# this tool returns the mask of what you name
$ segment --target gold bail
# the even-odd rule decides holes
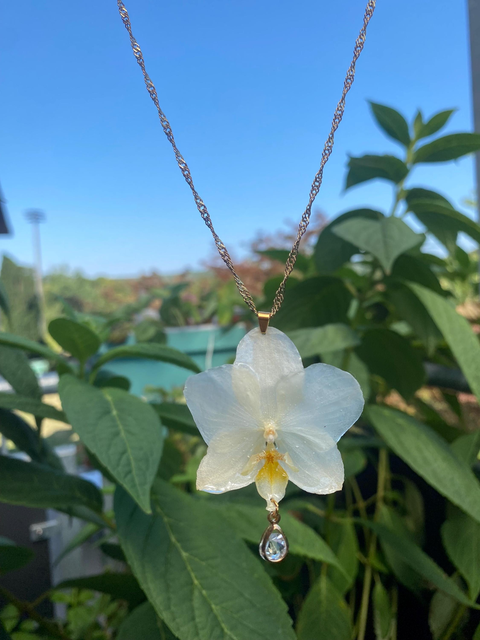
[[[259,324],[259,327],[262,334],[265,334],[267,330],[271,316],[271,312],[265,312],[259,311],[257,315]]]

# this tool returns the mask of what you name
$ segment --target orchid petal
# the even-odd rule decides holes
[[[261,460],[256,464],[249,464],[251,457],[261,451],[264,443],[262,435],[259,431],[253,438],[251,432],[243,431],[217,434],[211,441],[206,455],[201,461],[197,474],[197,489],[213,493],[220,493],[245,487],[253,482],[261,466]]]
[[[280,452],[287,451],[290,459],[279,462],[288,474],[290,480],[300,488],[310,493],[329,494],[341,489],[344,481],[344,468],[341,455],[333,439],[326,433],[321,433],[313,437],[294,433],[283,433],[278,443]]]
[[[314,364],[306,369],[304,378],[298,377],[302,380],[304,399],[284,414],[279,424],[279,428],[282,433],[292,433],[314,439],[327,433],[336,443],[356,421],[362,413],[364,402],[362,391],[357,381],[350,374],[330,365],[322,364]],[[293,379],[287,382],[294,389],[297,383]]]

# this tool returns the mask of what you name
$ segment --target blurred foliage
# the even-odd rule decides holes
[[[288,284],[285,301],[271,323],[291,336],[307,365],[322,361],[349,371],[359,380],[366,402],[364,414],[340,443],[346,477],[344,491],[328,496],[310,495],[290,485],[282,505],[282,524],[290,542],[290,555],[281,564],[265,565],[256,556],[256,544],[265,526],[265,511],[253,486],[221,496],[196,493],[195,476],[206,447],[182,398],[151,386],[151,403],[129,394],[128,379],[103,373],[102,368],[110,359],[132,356],[172,363],[194,372],[199,369],[189,357],[164,345],[164,328],[216,319],[228,323],[240,317],[253,324],[254,319],[238,307],[240,299],[231,281],[222,277],[163,283],[155,281],[114,307],[79,307],[65,290],[55,293],[65,316],[51,320],[48,332],[64,354],[10,333],[0,333],[3,354],[0,373],[11,380],[16,393],[0,398],[0,433],[31,458],[31,462],[0,456],[0,502],[54,508],[85,519],[85,528],[63,555],[101,531],[116,538],[101,547],[106,556],[118,560],[124,569],[66,582],[44,597],[69,598],[67,621],[40,618],[2,587],[0,595],[10,603],[0,615],[7,633],[66,639],[87,638],[210,640],[214,638],[301,640],[477,640],[480,636],[480,459],[480,373],[478,253],[465,251],[464,236],[480,241],[480,226],[442,195],[413,182],[417,164],[451,161],[480,149],[480,134],[461,133],[434,137],[451,118],[454,110],[443,111],[426,120],[419,111],[410,125],[396,109],[371,103],[373,116],[384,133],[401,147],[401,155],[365,155],[348,159],[347,190],[377,178],[392,184],[393,203],[382,211],[365,207],[342,213],[311,236]],[[114,513],[105,512],[102,493],[92,484],[64,473],[61,462],[41,436],[41,420],[46,417],[69,422],[79,437],[91,464],[116,486]],[[267,240],[256,245],[257,256],[242,266],[256,279],[258,308],[268,308],[280,281],[287,247]],[[50,360],[60,374],[59,390],[63,412],[43,404],[23,352],[38,354]],[[0,572],[13,571],[29,562],[26,551],[0,538]],[[138,343],[99,350],[123,326],[134,329]],[[35,430],[13,411],[23,410],[37,417]],[[434,255],[424,247],[442,246]]]
[[[8,301],[8,315],[5,314],[1,321],[1,326],[5,329],[32,340],[37,340],[41,337],[39,329],[40,311],[35,286],[33,270],[29,268],[19,266],[8,256],[4,254],[0,274],[0,280],[1,284],[0,297],[4,296]],[[0,304],[0,309],[4,305]]]

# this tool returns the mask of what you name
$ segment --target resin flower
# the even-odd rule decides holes
[[[249,332],[239,343],[235,363],[214,368],[188,378],[185,388],[185,397],[195,422],[209,448],[197,472],[197,488],[214,494],[242,488],[255,481],[259,493],[267,502],[267,509],[271,511],[284,496],[288,479],[306,492],[328,494],[341,489],[344,479],[343,462],[336,443],[360,416],[365,402],[359,384],[350,374],[327,364],[314,364],[304,369],[301,358],[293,342],[281,331],[270,327],[264,335],[257,328]]]

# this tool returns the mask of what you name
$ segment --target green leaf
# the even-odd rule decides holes
[[[105,542],[100,545],[100,547],[103,553],[107,556],[117,561],[122,562],[126,562],[125,555],[120,545],[113,543]]]
[[[431,268],[423,259],[407,254],[403,254],[396,260],[391,273],[392,278],[414,282],[431,289],[440,295],[445,295],[437,276],[433,272]]]
[[[427,137],[434,134],[444,127],[450,118],[453,113],[454,113],[455,109],[447,110],[438,113],[433,116],[425,123],[419,128],[419,132],[416,136],[417,139]]]
[[[413,159],[413,163],[429,163],[450,161],[480,150],[480,133],[459,133],[448,135],[437,139],[417,149],[414,154]]]
[[[469,592],[472,600],[476,600],[480,592],[480,524],[461,511],[456,511],[443,525],[441,531],[443,544],[451,561],[456,568],[465,579],[469,587]]]
[[[289,549],[292,554],[333,565],[342,570],[337,558],[325,541],[309,527],[285,512],[282,516],[282,527],[289,542]],[[258,543],[266,527],[265,522],[265,509],[236,503],[214,507],[220,509],[222,517],[226,519],[239,536],[245,540],[254,544]]]
[[[86,523],[80,530],[65,546],[60,553],[55,559],[53,563],[54,567],[58,565],[63,559],[73,551],[86,542],[101,529],[96,523]]]
[[[410,289],[406,286],[396,286],[395,288],[391,288],[387,291],[387,295],[393,304],[399,317],[406,321],[423,343],[428,354],[432,356],[438,345],[442,340],[442,335],[434,322],[422,304]]]
[[[68,589],[72,588],[77,589],[86,589],[110,595],[114,599],[126,600],[131,607],[135,607],[145,601],[145,595],[134,576],[129,574],[111,573],[105,573],[97,575],[66,580],[62,582],[55,587],[56,590]]]
[[[413,212],[412,205],[418,210],[417,218],[426,226],[427,230],[431,233],[453,254],[456,246],[457,233],[456,229],[451,220],[440,217],[434,213],[429,212],[424,210],[420,212],[421,204],[419,208],[415,205],[421,201],[431,202],[448,207],[452,210],[454,209],[450,202],[441,195],[433,191],[416,187],[407,191],[405,197],[409,210]],[[426,258],[425,254],[421,254],[424,260]]]
[[[371,102],[370,105],[373,114],[378,124],[389,137],[397,141],[398,141],[406,147],[410,145],[409,127],[404,117],[397,111],[390,107]]]
[[[408,283],[409,287],[424,306],[443,335],[468,382],[473,392],[480,401],[480,369],[478,365],[480,361],[480,343],[467,320],[458,314],[455,308],[450,301],[419,285],[412,283]]]
[[[395,389],[407,400],[421,387],[425,380],[425,374],[421,358],[417,351],[413,348],[408,340],[397,333],[388,329],[380,328],[369,330],[364,334],[361,345],[356,349],[356,353],[367,366],[370,372],[383,378],[391,388]]]
[[[196,373],[200,372],[200,368],[190,357],[179,351],[170,347],[154,343],[141,343],[139,344],[122,346],[111,349],[99,357],[92,369],[92,379],[96,373],[105,363],[118,358],[142,358],[155,360],[170,363],[192,371]]]
[[[290,251],[285,249],[279,249],[271,248],[271,249],[255,251],[259,255],[264,256],[272,260],[281,262],[282,264],[286,263],[290,253]],[[299,253],[296,260],[295,267],[297,269],[303,273],[307,273],[311,267],[311,262],[310,258],[304,255]]]
[[[12,640],[10,635],[9,635],[5,629],[4,625],[3,624],[1,619],[0,622],[0,640]]]
[[[340,450],[342,454],[342,458],[345,470],[345,479],[356,476],[364,470],[367,464],[367,459],[365,454],[359,449],[345,450],[340,446]]]
[[[375,584],[373,589],[372,598],[374,613],[374,623],[376,639],[379,640],[388,640],[390,636],[390,633],[393,621],[393,614],[388,593],[379,579]]]
[[[404,180],[408,173],[408,168],[404,162],[395,156],[387,155],[366,155],[359,157],[350,157],[348,164],[349,169],[347,176],[345,190],[364,182],[375,179],[384,179],[397,184]]]
[[[6,573],[20,568],[26,565],[34,558],[34,554],[32,550],[21,546],[17,546],[12,542],[5,538],[0,538],[0,576]]]
[[[171,632],[157,616],[153,607],[149,602],[145,602],[133,610],[120,626],[118,632],[117,640],[175,640],[175,636]]]
[[[118,388],[128,392],[130,389],[131,384],[129,379],[123,376],[117,375],[110,372],[106,370],[100,370],[97,374],[93,383],[95,387],[102,388]]]
[[[347,325],[337,323],[315,328],[301,329],[289,332],[288,336],[294,342],[302,357],[305,358],[321,354],[353,347],[358,345],[360,341],[358,334]]]
[[[445,231],[451,235],[462,232],[468,235],[477,242],[480,242],[480,226],[472,219],[455,210],[455,209],[438,201],[425,199],[419,200],[409,199],[409,208],[428,229],[433,219],[435,225],[440,226]],[[436,228],[434,225],[432,233],[436,233]]]
[[[44,403],[38,400],[16,394],[2,393],[0,391],[0,408],[10,410],[17,410],[28,413],[40,418],[46,418],[63,422],[69,422],[63,412],[50,405]]]
[[[394,575],[398,581],[413,593],[419,595],[422,584],[418,577],[418,573],[406,562],[401,553],[392,546],[382,543],[382,550],[385,558]],[[416,542],[414,534],[407,526],[405,519],[392,507],[382,504],[379,510],[379,522],[402,537],[414,543]]]
[[[115,496],[115,510],[120,541],[132,570],[158,614],[181,640],[211,640],[215,638],[231,638],[237,640],[271,640],[273,628],[276,640],[294,640],[295,636],[287,612],[287,608],[259,562],[216,510],[206,508],[205,501],[198,501],[158,479],[154,484],[152,517],[142,513],[126,493],[119,489]],[[183,594],[181,598],[172,598],[172,593]]]
[[[313,586],[308,593],[298,617],[297,630],[298,640],[350,640],[353,633],[350,612],[346,603],[341,595],[325,575],[322,575]]]
[[[56,508],[60,510],[67,510],[72,506],[84,506],[96,512],[101,512],[103,503],[102,494],[93,484],[78,477],[63,473],[34,462],[27,462],[4,456],[0,456],[0,501],[8,503],[40,508]]]
[[[344,571],[339,571],[336,567],[332,566],[328,567],[327,576],[342,596],[346,593],[353,587],[357,576],[359,564],[358,561],[358,542],[354,526],[351,521],[346,520],[342,523],[329,521],[328,526],[328,538],[332,549],[336,555]]]
[[[414,135],[415,139],[419,139],[421,130],[424,125],[422,111],[418,110],[414,119],[413,125]]]
[[[470,467],[473,467],[475,463],[479,460],[480,454],[480,431],[476,430],[475,432],[459,436],[450,445],[455,454]]]
[[[2,281],[0,279],[0,309],[5,315],[8,319],[10,316],[10,312],[8,296],[6,289]]]
[[[11,386],[16,393],[33,398],[39,399],[43,396],[36,377],[30,366],[29,361],[25,353],[21,350],[9,347],[0,346],[0,373]]]
[[[367,520],[358,520],[358,522],[374,531],[383,543],[394,549],[398,553],[400,553],[404,561],[418,574],[434,585],[440,590],[450,595],[458,601],[471,607],[478,608],[457,585],[428,555],[423,552],[421,548],[409,539],[398,534],[381,523]]]
[[[333,232],[335,227],[343,222],[352,218],[371,219],[378,220],[383,218],[383,214],[378,211],[370,209],[356,209],[345,213],[332,220],[320,233],[314,251],[314,259],[317,270],[321,273],[332,273],[338,269],[347,262],[358,251],[356,245],[342,239]]]
[[[454,619],[461,605],[454,599],[450,596],[438,590],[433,596],[430,603],[428,619],[429,627],[434,640],[440,640],[445,637],[445,633]]]
[[[347,323],[347,313],[353,296],[341,279],[330,276],[311,277],[298,283],[289,293],[282,306],[273,319],[272,324],[283,331],[289,331],[305,327],[312,327],[335,323]]]
[[[366,414],[376,430],[393,452],[402,459],[420,476],[440,493],[480,523],[480,484],[469,467],[456,456],[446,442],[431,429],[404,413],[386,407],[376,406],[369,406]]]
[[[0,345],[17,348],[27,352],[34,353],[52,361],[58,362],[73,372],[73,370],[67,362],[61,355],[41,344],[23,337],[5,332],[0,332]]]
[[[356,246],[363,251],[369,252],[378,259],[387,274],[391,271],[393,264],[398,257],[410,249],[423,243],[424,237],[416,233],[399,218],[390,217],[379,220],[369,220],[358,218],[348,220],[338,225],[333,229],[333,233]]]
[[[17,415],[4,409],[0,409],[0,433],[7,439],[12,441],[18,449],[28,454],[33,461],[41,462],[41,450],[38,435],[30,425]]]
[[[70,375],[63,375],[59,383],[59,392],[63,407],[73,428],[79,435],[84,443],[108,470],[125,488],[146,512],[150,513],[150,488],[158,468],[162,450],[164,433],[156,413],[150,405],[120,389],[110,388],[100,390]]]
[[[101,340],[93,331],[84,325],[68,318],[58,318],[53,320],[49,323],[48,330],[53,339],[66,351],[83,363],[97,352],[101,345]]]
[[[192,435],[199,435],[199,433],[190,411],[186,404],[182,404],[171,402],[165,402],[158,404],[152,403],[151,405],[155,410],[164,426]]]
[[[472,640],[480,640],[480,625],[479,625],[476,630],[475,632]]]

